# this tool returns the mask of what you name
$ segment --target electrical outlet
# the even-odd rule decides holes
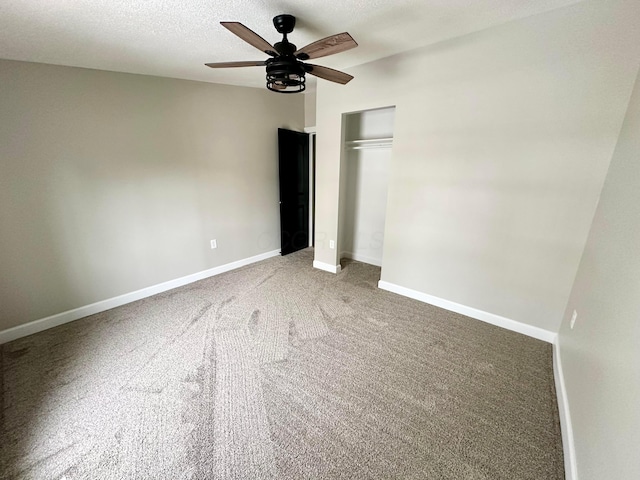
[[[577,318],[577,311],[575,310],[574,309],[570,323],[570,328],[573,329]]]
[[[330,240],[329,243],[329,247],[330,249],[334,249],[335,248],[335,244],[334,240]]]
[[[217,247],[217,240],[215,239],[213,239],[210,241],[211,249],[216,249]]]

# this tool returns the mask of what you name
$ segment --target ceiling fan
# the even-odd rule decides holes
[[[262,61],[248,61],[207,63],[206,66],[213,68],[244,67],[255,66],[266,66],[267,89],[281,93],[297,93],[305,90],[305,74],[308,73],[320,78],[341,84],[347,84],[354,77],[350,75],[330,68],[302,62],[307,60],[339,53],[358,46],[354,39],[346,32],[330,36],[312,43],[300,49],[288,41],[287,35],[293,31],[296,19],[293,15],[282,14],[273,18],[273,23],[277,31],[283,35],[282,41],[272,45],[257,34],[239,22],[219,22],[223,26],[248,43],[272,57]]]

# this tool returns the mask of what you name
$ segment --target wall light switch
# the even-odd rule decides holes
[[[216,249],[217,247],[217,241],[216,239],[212,239],[210,242],[211,245],[211,249]]]
[[[570,328],[573,329],[577,318],[577,311],[575,310],[574,309],[570,323]]]
[[[329,243],[329,247],[330,249],[334,249],[335,248],[335,244],[334,240],[330,240]]]

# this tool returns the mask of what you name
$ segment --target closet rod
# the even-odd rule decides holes
[[[346,141],[347,144],[358,144],[379,143],[390,143],[393,141],[393,137],[384,137],[386,138],[381,138],[363,139]]]
[[[389,143],[386,143],[388,144],[382,144],[362,145],[350,146],[349,149],[352,150],[376,149],[385,148],[391,148],[393,144]]]
[[[353,140],[345,142],[348,149],[353,150],[369,149],[378,148],[391,148],[393,140],[392,136],[387,138],[379,138],[369,139]]]

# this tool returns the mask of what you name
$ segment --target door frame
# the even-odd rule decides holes
[[[315,211],[315,153],[316,131],[316,126],[305,127],[303,131],[309,135],[309,210],[309,247],[314,247],[314,241]]]
[[[309,247],[309,203],[310,194],[309,189],[310,185],[309,178],[309,133],[283,128],[278,128],[278,146],[280,209],[280,229],[281,245],[280,252],[283,256]],[[307,234],[307,242],[300,242]],[[303,216],[307,216],[307,222],[304,222]],[[303,182],[306,174],[307,182]]]

